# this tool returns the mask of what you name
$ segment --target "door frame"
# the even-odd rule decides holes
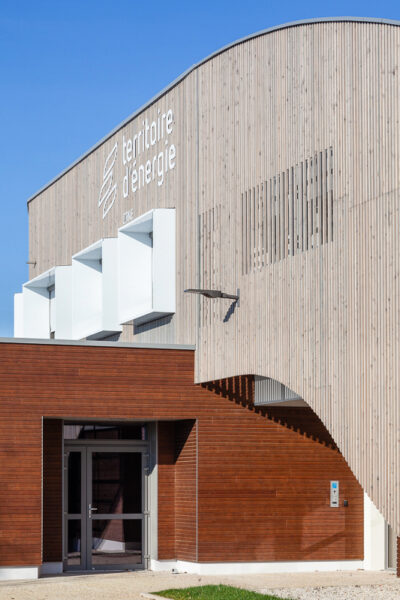
[[[63,553],[63,571],[77,571],[81,572],[139,570],[148,568],[148,552],[149,508],[148,477],[150,460],[149,451],[149,441],[139,440],[64,440],[63,459],[63,539],[62,543]],[[142,512],[131,516],[139,520],[137,515],[141,515],[142,527],[142,560],[141,564],[123,565],[104,565],[92,566],[91,561],[91,551],[89,547],[91,539],[91,519],[89,515],[89,504],[91,500],[92,489],[90,484],[91,476],[92,454],[96,452],[129,452],[141,454],[142,500]],[[66,510],[68,503],[68,475],[67,454],[71,451],[81,452],[81,511],[80,516],[76,515],[76,519],[81,521],[81,565],[68,565],[68,543],[67,530],[68,522],[71,518]],[[128,519],[131,513],[126,513]],[[118,518],[109,515],[108,518]],[[103,518],[107,515],[98,515]]]

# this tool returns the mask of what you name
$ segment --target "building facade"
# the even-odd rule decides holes
[[[42,456],[38,443],[43,438],[44,479],[31,479],[44,517],[32,516],[39,537],[22,565],[55,564],[54,568],[96,568],[94,553],[121,558],[118,564],[159,567],[184,561],[186,570],[223,569],[238,563],[249,569],[311,568],[322,561],[325,568],[379,567],[393,563],[394,538],[399,532],[399,287],[400,31],[398,22],[336,19],[295,23],[262,32],[223,49],[190,69],[29,200],[30,278],[15,299],[15,342],[5,341],[0,349],[19,363],[32,360],[41,376],[30,371],[10,397],[32,418],[32,456]],[[123,476],[129,467],[141,473],[141,501]],[[0,563],[16,567],[22,541],[15,532],[15,548]],[[49,541],[46,502],[61,515]],[[195,361],[184,369],[185,391],[172,375],[177,363]],[[137,370],[135,359],[153,367],[148,371]],[[69,512],[68,503],[76,502],[80,512]],[[186,293],[190,290],[212,290],[214,294]]]

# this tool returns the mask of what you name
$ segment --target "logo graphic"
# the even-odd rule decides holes
[[[117,194],[117,185],[114,181],[114,171],[113,171],[117,155],[118,143],[117,141],[106,159],[103,171],[103,182],[100,190],[98,202],[98,207],[103,207],[103,220],[113,205]]]

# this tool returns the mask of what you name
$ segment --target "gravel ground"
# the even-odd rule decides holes
[[[143,600],[141,593],[172,588],[221,583],[253,590],[263,593],[273,593],[277,596],[302,600],[400,600],[400,580],[395,577],[394,573],[386,572],[366,572],[362,571],[350,572],[271,574],[224,576],[205,576],[182,574],[175,575],[168,572],[139,571],[135,572],[62,576],[41,578],[35,581],[0,582],[0,600]]]
[[[281,598],[288,598],[292,600],[387,600],[399,600],[400,596],[400,587],[397,585],[383,584],[385,585],[373,585],[341,586],[293,588],[289,589],[266,589],[258,590],[262,593],[274,595]]]

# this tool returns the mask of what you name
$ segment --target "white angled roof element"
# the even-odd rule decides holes
[[[72,256],[72,339],[81,339],[85,338],[96,339],[105,337],[122,331],[118,318],[118,275],[117,264],[118,248],[118,238],[109,238],[100,240]]]
[[[146,322],[174,313],[176,309],[175,260],[175,209],[154,209],[137,218],[120,228],[118,232],[119,246],[119,313],[120,323],[126,323],[132,321],[137,325]]]
[[[22,337],[47,339],[51,337],[66,339],[71,339],[71,271],[69,266],[56,266],[24,284],[22,293],[15,295],[14,326],[14,335]]]

